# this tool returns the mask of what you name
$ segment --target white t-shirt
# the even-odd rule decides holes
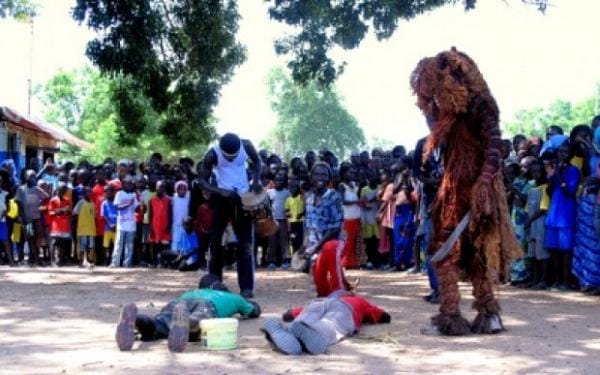
[[[343,205],[343,211],[344,219],[346,220],[361,219],[361,210],[359,204],[355,203],[356,204]],[[351,201],[358,202],[359,198],[359,187],[355,184],[350,185],[345,183],[341,183],[344,188],[344,193],[343,200],[351,202]]]
[[[189,212],[190,193],[188,191],[182,199],[176,192],[172,199],[173,205],[173,209],[172,213],[173,217],[173,225],[178,226],[183,226],[184,219],[188,216]]]
[[[135,192],[128,193],[121,189],[116,195],[114,200],[114,204],[118,207],[129,202],[134,202],[126,208],[121,210],[117,210],[117,231],[136,232],[135,210],[139,204]]]

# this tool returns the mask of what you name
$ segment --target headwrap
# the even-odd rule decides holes
[[[240,138],[236,135],[232,133],[227,133],[222,136],[219,142],[219,146],[224,156],[232,158],[236,157],[239,153],[241,148],[241,142]]]
[[[187,182],[183,181],[184,180],[180,180],[176,182],[174,186],[175,192],[181,186],[185,186],[186,190],[189,190]]]
[[[569,137],[565,135],[557,134],[555,135],[554,135],[548,140],[544,143],[540,151],[540,156],[541,156],[546,152],[556,152],[562,145],[565,141],[568,141]]]

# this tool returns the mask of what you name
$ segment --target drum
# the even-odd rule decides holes
[[[278,229],[278,222],[272,218],[270,200],[267,192],[264,190],[259,193],[250,192],[243,194],[240,196],[242,204],[244,210],[248,211],[254,218],[256,221],[256,234],[261,237],[267,237],[275,234]]]
[[[248,192],[240,196],[242,204],[244,210],[248,211],[251,215],[255,217],[263,211],[270,211],[270,201],[268,193],[263,189],[260,193]]]

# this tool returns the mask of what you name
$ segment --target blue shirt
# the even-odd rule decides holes
[[[193,230],[189,235],[187,232],[183,231],[183,233],[177,240],[175,247],[180,252],[182,256],[186,256],[190,255],[188,259],[188,263],[194,263],[198,261],[198,254],[199,242],[196,234]]]
[[[572,165],[568,165],[563,171],[557,170],[553,177],[550,179],[549,184],[552,184],[552,192],[549,209],[545,221],[545,225],[549,227],[560,228],[570,228],[574,230],[577,212],[577,203],[574,196],[578,189],[580,178],[580,174],[578,169]],[[567,195],[560,186],[563,182],[565,184],[565,188],[572,196]]]
[[[315,200],[315,195],[313,192],[309,192],[306,197],[306,228],[314,230],[321,236],[324,235],[328,230],[335,229],[339,229],[342,227],[343,219],[342,200],[340,194],[336,191],[332,189],[328,189],[320,199]]]
[[[105,221],[104,228],[105,231],[116,231],[117,213],[117,209],[115,203],[110,201],[106,200],[102,203],[101,210],[101,214]]]

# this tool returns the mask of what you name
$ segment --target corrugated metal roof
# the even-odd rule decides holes
[[[21,114],[15,110],[4,106],[0,106],[0,116],[5,120],[29,130],[42,134],[57,141],[60,141],[84,149],[89,149],[94,148],[94,145],[79,138],[73,135],[64,129],[58,126],[46,123],[38,119],[29,118]]]

